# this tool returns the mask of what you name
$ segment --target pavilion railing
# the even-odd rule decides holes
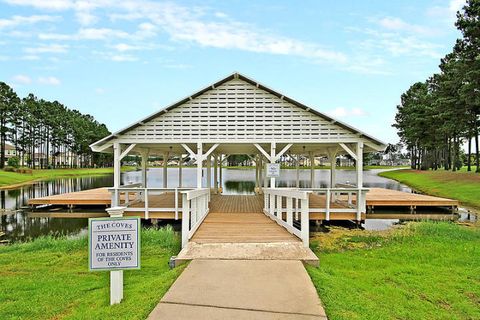
[[[210,188],[200,188],[187,191],[181,191],[182,197],[182,248],[186,246],[189,240],[194,234],[205,218],[209,212],[210,192]]]
[[[296,189],[284,188],[267,188],[263,190],[264,192],[264,213],[279,224],[287,229],[291,233],[295,235],[301,239],[305,247],[309,247],[309,195],[310,191],[304,191]]]
[[[352,187],[344,188],[340,187],[338,188],[303,188],[299,190],[308,191],[315,195],[324,196],[325,200],[323,207],[316,207],[308,209],[310,213],[325,213],[325,220],[329,221],[332,214],[339,213],[344,213],[348,212],[355,213],[357,222],[361,220],[361,214],[366,212],[366,194],[369,189]],[[335,208],[334,204],[338,204],[339,205]]]
[[[180,204],[182,194],[181,192],[194,189],[192,188],[159,188],[151,187],[145,188],[138,184],[132,184],[128,185],[125,185],[118,188],[108,188],[112,195],[112,206],[115,205],[125,206],[126,208],[125,212],[144,212],[144,218],[149,220],[151,212],[174,212],[175,221],[179,219],[179,213],[181,210]],[[149,200],[155,200],[154,196],[160,196],[170,194],[168,193],[173,193],[174,200],[172,205],[169,200],[161,203]],[[135,204],[143,204],[144,205],[137,205]]]

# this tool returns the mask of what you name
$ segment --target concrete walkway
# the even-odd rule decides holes
[[[304,319],[327,319],[313,284],[304,267],[300,261],[285,260],[205,260],[197,259],[192,261],[172,286],[149,316],[149,320],[160,319]]]

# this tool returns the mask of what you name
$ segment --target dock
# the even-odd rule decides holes
[[[30,199],[27,203],[35,210],[30,215],[34,217],[38,216],[47,217],[72,217],[80,218],[106,216],[98,207],[109,207],[111,203],[111,194],[106,187]],[[376,208],[399,208],[414,213],[417,207],[434,208],[447,208],[455,211],[460,203],[456,200],[381,188],[370,188],[366,195],[366,202],[367,212],[362,214],[362,221],[366,218],[378,218],[374,212]],[[263,195],[211,195],[210,204],[210,213],[255,213],[262,212],[263,204]],[[148,205],[152,208],[167,208],[162,210],[148,209],[148,218],[159,219],[174,219],[176,215],[181,220],[181,201],[175,202],[175,192],[165,192],[165,193],[148,196]],[[331,203],[331,207],[337,209],[330,220],[353,220],[356,216],[351,212],[342,212],[341,208],[347,208],[344,198]],[[144,201],[132,201],[125,215],[145,217]],[[310,209],[325,207],[325,196],[311,194],[309,204]],[[46,209],[54,207],[81,208],[81,212],[72,211],[68,212],[50,212],[41,208]],[[325,213],[313,211],[310,215],[310,220],[325,220]],[[125,195],[121,194],[121,201],[125,202]]]

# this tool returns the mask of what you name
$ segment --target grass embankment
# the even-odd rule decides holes
[[[73,177],[80,176],[98,175],[113,174],[113,168],[86,168],[84,169],[42,169],[32,170],[32,173],[25,173],[9,172],[0,170],[0,187],[5,187],[28,183],[34,181],[45,180],[49,180],[59,178]],[[122,167],[122,171],[127,171],[133,169],[130,167]]]
[[[142,230],[141,270],[124,271],[124,300],[120,305],[109,306],[109,272],[88,272],[88,245],[86,237],[79,239],[54,239],[50,237],[37,239],[32,242],[0,247],[0,319],[145,319],[174,281],[182,271],[183,267],[170,270],[168,266],[168,259],[179,251],[179,240],[171,228]]]
[[[424,171],[410,170],[399,170],[383,172],[379,173],[380,176],[396,180],[424,193],[436,196],[451,198],[458,200],[465,205],[480,208],[480,175],[473,172],[467,172],[464,170],[456,172],[441,170],[432,170]]]
[[[348,231],[335,229],[331,233],[319,235],[319,245],[314,249],[320,260],[320,268],[307,267],[308,271],[320,295],[330,320],[352,319],[480,319],[480,229],[479,225],[467,227],[451,223],[419,222],[386,232],[371,232],[359,230]]]

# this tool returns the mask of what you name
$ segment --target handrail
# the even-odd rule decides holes
[[[305,247],[309,247],[309,197],[310,191],[303,191],[292,188],[264,188],[264,213],[279,224],[287,229],[287,230],[301,239]],[[284,211],[283,205],[283,198],[285,198],[286,206]],[[300,228],[298,228],[298,220],[300,214]],[[286,219],[283,218],[283,213],[286,212]],[[295,224],[293,213],[295,212],[296,223]]]
[[[309,212],[325,212],[325,218],[327,221],[330,220],[330,214],[337,212],[352,212],[356,213],[356,220],[359,221],[361,220],[361,214],[366,211],[366,194],[369,190],[368,188],[348,187],[337,187],[333,188],[303,188],[299,190],[312,191],[310,192],[317,194],[326,194],[326,204],[325,209],[312,208]],[[347,201],[348,208],[335,209],[331,208],[330,203],[333,202],[338,202],[341,200],[346,200],[341,198],[341,196],[347,194],[346,202]],[[353,197],[355,194],[356,200],[355,205],[353,202]]]
[[[179,198],[178,194],[185,191],[194,189],[193,188],[183,187],[175,188],[153,187],[149,187],[145,188],[138,184],[130,184],[132,185],[127,185],[116,188],[112,187],[107,189],[108,191],[112,193],[112,205],[120,205],[120,194],[124,192],[125,196],[124,204],[127,208],[126,211],[145,211],[144,219],[149,219],[149,215],[151,211],[163,211],[161,212],[170,211],[174,211],[175,215],[175,220],[178,220],[179,206]],[[148,194],[155,191],[168,192],[174,192],[174,208],[150,208]],[[139,202],[144,201],[144,206],[140,208],[131,208],[130,204]],[[134,200],[130,202],[130,193],[137,194]],[[133,186],[138,185],[140,186]]]
[[[182,248],[185,247],[188,241],[192,237],[207,215],[209,211],[210,193],[210,188],[200,188],[187,191],[181,191],[182,197]]]

